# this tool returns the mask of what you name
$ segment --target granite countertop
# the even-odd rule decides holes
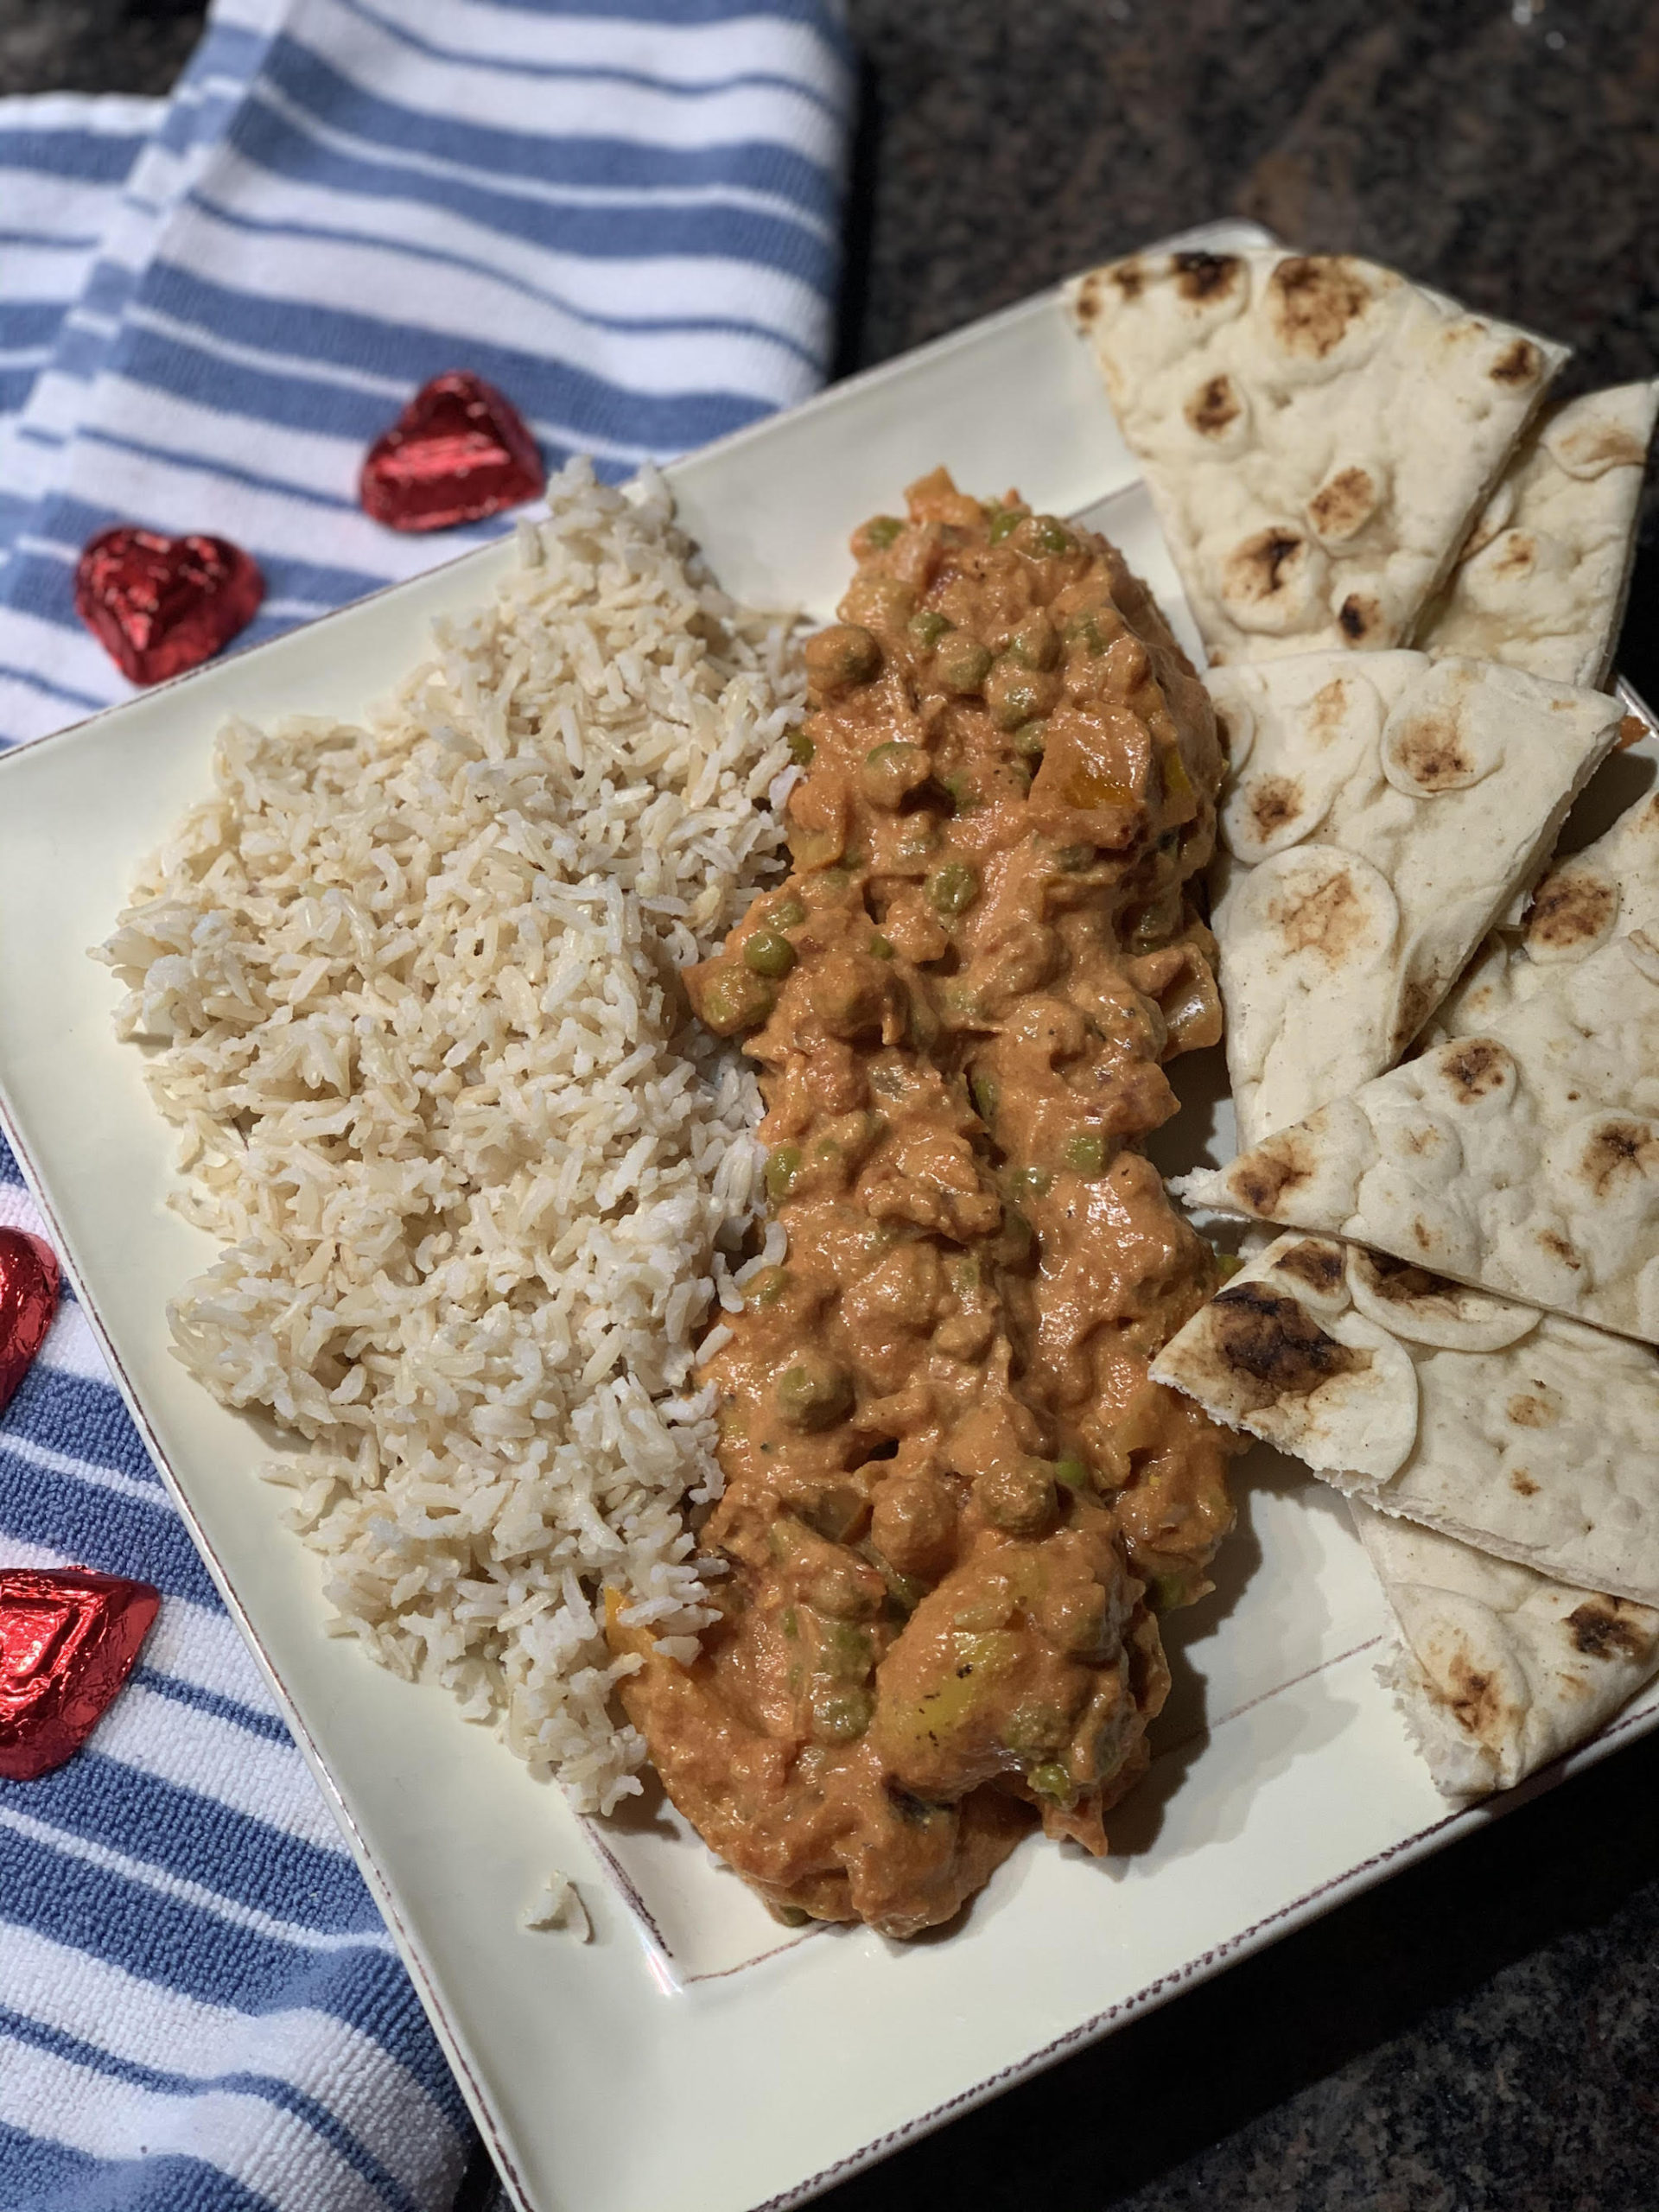
[[[1636,0],[846,0],[865,72],[838,370],[870,365],[1099,259],[1211,216],[1246,213],[1307,249],[1354,249],[1573,343],[1567,390],[1659,372],[1659,8]],[[893,2212],[944,2202],[1001,2212],[1652,2212],[1659,2204],[1659,1738],[1648,1738],[1564,1788],[1536,1793],[1466,1839],[830,2194],[824,2212]],[[164,90],[189,48],[200,10],[188,0],[0,0],[0,89]],[[1652,486],[1621,665],[1659,702],[1659,488]]]

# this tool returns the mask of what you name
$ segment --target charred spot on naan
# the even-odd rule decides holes
[[[1293,953],[1318,951],[1334,969],[1362,950],[1365,944],[1371,912],[1349,874],[1338,870],[1330,873],[1299,896],[1287,893],[1272,901],[1268,915],[1284,949]]]
[[[1321,687],[1301,711],[1300,726],[1303,734],[1325,747],[1330,745],[1343,731],[1357,703],[1347,677],[1338,674]]]
[[[1556,450],[1562,465],[1575,473],[1597,474],[1616,466],[1644,467],[1647,456],[1646,445],[1623,423],[1613,422],[1586,422],[1555,440]]]
[[[1456,1104],[1471,1105],[1501,1090],[1515,1074],[1515,1063],[1505,1047],[1492,1038],[1477,1037],[1456,1044],[1441,1053],[1437,1065]]]
[[[1385,643],[1389,625],[1382,605],[1374,594],[1357,591],[1348,594],[1338,612],[1338,624],[1344,637],[1355,646],[1376,647]]]
[[[1432,711],[1408,720],[1393,736],[1391,750],[1394,761],[1415,788],[1427,795],[1464,787],[1478,777],[1480,763],[1471,754],[1455,715]]]
[[[1280,1254],[1274,1262],[1274,1272],[1289,1275],[1303,1282],[1313,1292],[1329,1296],[1342,1289],[1345,1262],[1340,1245],[1313,1238],[1304,1240]]]
[[[1537,564],[1538,550],[1536,539],[1531,533],[1520,530],[1510,530],[1499,537],[1486,565],[1490,576],[1514,583],[1530,575]]]
[[[1401,994],[1393,1030],[1393,1043],[1396,1052],[1402,1051],[1415,1035],[1444,995],[1444,982],[1431,974],[1420,974],[1408,978]]]
[[[1214,1351],[1229,1380],[1230,1395],[1254,1411],[1290,1397],[1308,1395],[1338,1376],[1363,1370],[1370,1364],[1370,1355],[1339,1343],[1325,1333],[1293,1296],[1275,1293],[1260,1282],[1237,1283],[1218,1294],[1210,1307]]]
[[[1243,403],[1230,378],[1223,372],[1208,378],[1187,400],[1183,410],[1186,421],[1198,435],[1211,439],[1220,437],[1243,412]]]
[[[1543,372],[1544,360],[1540,350],[1530,340],[1517,336],[1500,355],[1489,372],[1491,380],[1503,386],[1516,389],[1536,381]]]
[[[1636,1665],[1644,1663],[1651,1654],[1654,1639],[1652,1630],[1643,1625],[1643,1615],[1650,1620],[1651,1615],[1620,1599],[1599,1594],[1586,1600],[1567,1617],[1566,1625],[1571,1632],[1575,1648],[1585,1656],[1605,1660],[1621,1657]]]
[[[1243,282],[1244,264],[1237,256],[1219,256],[1202,251],[1182,251],[1172,256],[1172,270],[1179,295],[1184,300],[1195,303],[1225,296]]]
[[[1498,1684],[1492,1675],[1473,1665],[1465,1651],[1454,1651],[1446,1669],[1446,1687],[1433,1686],[1440,1701],[1446,1705],[1460,1726],[1478,1741],[1496,1742],[1503,1729],[1506,1715]]]
[[[1536,1242],[1542,1249],[1562,1266],[1575,1273],[1582,1272],[1585,1263],[1582,1256],[1573,1243],[1558,1231],[1545,1228],[1537,1233]]]
[[[1255,1215],[1270,1218],[1286,1194],[1314,1177],[1317,1164],[1308,1157],[1300,1132],[1292,1128],[1269,1136],[1245,1159],[1227,1172],[1227,1185],[1238,1200]]]
[[[1292,256],[1276,264],[1268,285],[1269,324],[1285,353],[1313,359],[1323,359],[1340,343],[1351,324],[1371,307],[1374,295],[1355,264],[1341,256]]]
[[[1356,1248],[1354,1263],[1364,1268],[1368,1287],[1379,1300],[1412,1305],[1427,1298],[1459,1295],[1463,1286],[1390,1254]]]
[[[1618,882],[1568,865],[1546,877],[1535,892],[1525,923],[1529,946],[1560,953],[1592,945],[1605,937],[1617,918],[1621,899]]]
[[[1240,543],[1226,557],[1224,566],[1224,596],[1244,605],[1261,606],[1284,594],[1288,594],[1310,563],[1313,551],[1305,536],[1292,528],[1275,524],[1264,527]]]
[[[1273,773],[1251,781],[1246,788],[1245,804],[1257,840],[1264,844],[1280,830],[1292,823],[1304,809],[1305,793],[1300,778]]]
[[[1604,1122],[1591,1134],[1581,1157],[1580,1173],[1597,1198],[1605,1198],[1615,1179],[1633,1173],[1640,1179],[1659,1170],[1659,1141],[1650,1123],[1632,1120],[1613,1120]]]
[[[1351,464],[1332,475],[1309,501],[1306,511],[1310,524],[1321,538],[1332,543],[1344,543],[1357,536],[1376,514],[1381,504],[1381,489],[1371,472],[1363,467]]]

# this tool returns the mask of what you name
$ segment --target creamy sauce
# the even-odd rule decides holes
[[[1220,1033],[1210,936],[1183,890],[1211,857],[1221,759],[1207,698],[1146,592],[1106,543],[1008,500],[983,508],[939,472],[909,493],[909,520],[878,517],[855,537],[858,568],[836,625],[808,643],[813,708],[798,741],[805,772],[787,804],[794,872],[686,982],[698,1014],[761,1064],[770,1192],[789,1240],[786,1262],[755,1281],[703,1374],[719,1388],[725,1494],[703,1531],[721,1611],[694,1665],[680,1666],[613,1616],[612,1641],[643,1661],[622,1695],[671,1796],[711,1846],[786,1916],[863,1920],[898,1936],[950,1918],[1032,1825],[1103,1852],[1103,1815],[1147,1767],[1146,1730],[1168,1687],[1156,1614],[1203,1593],[1205,1567],[1231,1518],[1224,1472],[1235,1440],[1147,1376],[1147,1361],[1215,1288],[1213,1256],[1173,1211],[1137,1143],[1174,1110],[1162,1062]]]

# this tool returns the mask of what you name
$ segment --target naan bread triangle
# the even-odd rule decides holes
[[[1355,1089],[1395,1062],[1519,887],[1533,880],[1580,790],[1617,740],[1621,710],[1611,699],[1487,664],[1398,651],[1367,655],[1323,653],[1215,671],[1206,679],[1229,742],[1230,768],[1220,810],[1212,925],[1220,946],[1229,1069],[1241,1144],[1247,1146]]]
[[[1431,1042],[1479,1034],[1531,996],[1541,985],[1598,950],[1623,922],[1659,942],[1659,794],[1637,800],[1596,842],[1554,862],[1536,886],[1517,929],[1497,928],[1484,940],[1475,958],[1436,1012],[1429,1033]]]
[[[1349,1498],[1364,1547],[1402,1628],[1402,1649],[1385,1670],[1439,1787],[1459,1797],[1509,1786],[1592,1733],[1659,1669],[1659,1356],[1626,1340],[1403,1267],[1337,1240],[1291,1234],[1276,1238],[1174,1337],[1153,1364],[1154,1378],[1194,1398],[1213,1416],[1301,1458]]]
[[[1548,410],[1530,429],[1477,522],[1444,590],[1424,613],[1414,642],[1431,654],[1483,657],[1562,682],[1599,686],[1607,674],[1629,588],[1643,477],[1659,404],[1659,381],[1649,380],[1586,395]]]
[[[1659,1672],[1659,1611],[1557,1580],[1490,1556],[1455,1540],[1388,1516],[1355,1500],[1351,1504],[1356,1529],[1398,1624],[1401,1643],[1380,1670],[1441,1794],[1465,1801],[1510,1788],[1586,1740]]]
[[[1659,1606],[1659,1356],[1643,1344],[1436,1277],[1332,1239],[1292,1235],[1278,1237],[1174,1337],[1154,1363],[1154,1377],[1193,1397],[1215,1417],[1300,1457],[1333,1486],[1370,1504],[1565,1581]]]
[[[1189,1205],[1344,1236],[1457,1280],[1646,1340],[1659,1342],[1659,938],[1642,926],[1634,900],[1592,952],[1541,975],[1530,992],[1474,1034],[1451,1039],[1254,1146],[1222,1170],[1199,1170],[1173,1185]]]
[[[1068,288],[1068,310],[1094,348],[1121,429],[1138,458],[1212,663],[1325,650],[1381,649],[1408,644],[1422,608],[1442,581],[1567,349],[1510,324],[1479,316],[1372,262],[1262,249],[1229,256],[1192,252],[1132,257],[1089,272]]]

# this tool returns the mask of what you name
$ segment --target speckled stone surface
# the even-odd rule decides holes
[[[1659,371],[1659,6],[1652,0],[848,0],[866,69],[841,357],[842,372],[884,359],[1090,263],[1216,213],[1249,213],[1299,245],[1371,253],[1486,308],[1535,323],[1580,347],[1567,390]],[[830,2194],[825,2212],[1659,2212],[1659,1740],[1647,1739],[1503,1818]],[[0,0],[0,89],[162,90],[189,47],[196,10],[109,0]],[[1649,488],[1648,537],[1621,658],[1644,691],[1659,699],[1659,500]],[[493,2195],[480,2173],[465,2194],[478,2212]]]

